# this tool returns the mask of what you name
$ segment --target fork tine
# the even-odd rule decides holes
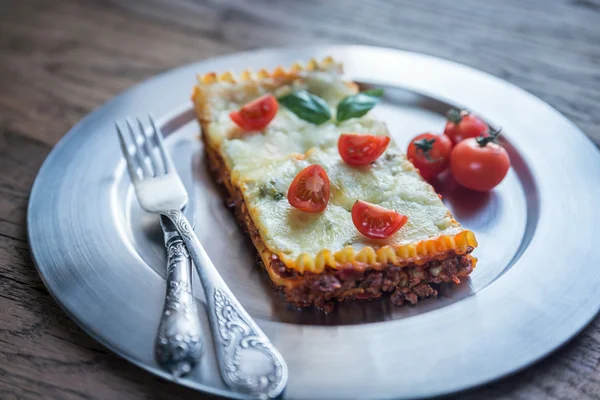
[[[136,164],[129,150],[120,127],[116,121],[115,124],[120,144],[121,149],[127,165],[130,178],[132,182],[138,181],[140,178],[137,171]]]
[[[165,173],[169,173],[169,170],[172,165],[171,159],[168,152],[166,150],[164,144],[164,139],[161,131],[157,127],[153,118],[152,115],[149,115],[149,119],[151,123],[152,128],[157,141],[165,170]]]
[[[144,152],[142,148],[139,143],[138,138],[128,118],[126,121],[128,128],[130,137],[135,147],[135,156],[138,162],[139,166],[142,170],[142,178],[147,177],[152,177],[152,172],[145,161],[143,154]]]
[[[138,125],[142,135],[144,139],[144,143],[146,151],[151,161],[152,167],[154,171],[154,176],[159,176],[164,174],[164,168],[162,168],[159,162],[154,153],[154,150],[150,142],[152,138],[146,134],[144,127],[140,119],[137,118]]]

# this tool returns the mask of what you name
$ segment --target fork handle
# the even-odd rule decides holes
[[[266,336],[241,305],[229,289],[214,266],[192,229],[186,217],[178,210],[171,210],[165,214],[174,224],[184,241],[189,251],[201,281],[207,299],[209,316],[219,366],[223,380],[230,388],[261,398],[273,398],[281,394],[287,382],[288,371],[285,361]]]
[[[198,361],[202,353],[202,345],[200,322],[192,291],[192,267],[189,254],[180,235],[174,232],[165,234],[165,244],[167,248],[167,283],[165,303],[158,331],[155,348],[156,358],[160,365],[177,377],[182,376],[190,372]]]

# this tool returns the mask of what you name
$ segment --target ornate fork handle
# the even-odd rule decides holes
[[[167,293],[162,317],[160,322],[155,349],[157,362],[177,377],[184,375],[191,371],[202,354],[202,345],[200,324],[195,302],[193,297],[191,284],[192,274],[190,257],[184,243],[179,235],[171,232],[165,239],[168,257],[167,268]]]
[[[272,398],[278,396],[286,385],[288,372],[285,361],[266,336],[248,314],[230,291],[210,260],[184,215],[178,210],[172,210],[165,214],[175,225],[191,255],[207,297],[208,309],[218,362],[222,377],[226,384],[232,388],[262,398]]]

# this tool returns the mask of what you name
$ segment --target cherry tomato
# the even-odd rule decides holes
[[[452,175],[458,183],[470,189],[477,191],[489,191],[500,183],[506,175],[510,166],[510,160],[507,151],[501,146],[494,142],[498,132],[494,132],[492,136],[472,138],[466,139],[455,146],[451,154],[450,167]]]
[[[447,114],[447,122],[443,133],[449,137],[453,144],[457,144],[463,140],[469,138],[477,137],[481,135],[485,135],[488,131],[488,127],[487,124],[477,117],[469,113],[465,110],[460,111],[452,108]]]
[[[430,133],[424,133],[415,137],[409,144],[407,152],[407,156],[412,163],[418,168],[423,178],[429,180],[433,178],[445,170],[448,165],[452,148],[452,142],[445,134],[437,135]]]
[[[386,149],[390,141],[390,137],[386,136],[378,136],[365,134],[345,133],[339,137],[338,144],[338,148],[341,158],[348,164],[358,166],[366,165],[374,161],[381,156]]]
[[[353,223],[360,233],[370,238],[379,239],[387,238],[399,230],[407,221],[408,217],[383,207],[360,200],[357,200],[353,206],[351,211]]]
[[[314,164],[307,167],[298,173],[291,184],[287,195],[289,203],[294,207],[302,211],[316,213],[324,211],[328,203],[330,195],[330,182],[326,171],[319,165]]]
[[[267,126],[273,119],[277,113],[278,109],[278,104],[276,98],[270,94],[266,94],[244,105],[240,110],[231,112],[229,115],[233,122],[246,131],[252,131],[261,130]]]

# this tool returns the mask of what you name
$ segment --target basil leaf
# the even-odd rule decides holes
[[[361,94],[364,94],[375,97],[382,97],[384,93],[384,89],[380,88],[375,88],[377,89],[372,89],[361,92]]]
[[[321,98],[306,91],[298,91],[278,98],[278,101],[288,109],[302,119],[317,125],[321,124],[331,119],[331,115],[330,110],[326,102]]]
[[[336,119],[341,122],[353,118],[357,118],[363,116],[375,106],[379,102],[381,97],[383,94],[383,89],[373,89],[346,97],[338,105]]]

